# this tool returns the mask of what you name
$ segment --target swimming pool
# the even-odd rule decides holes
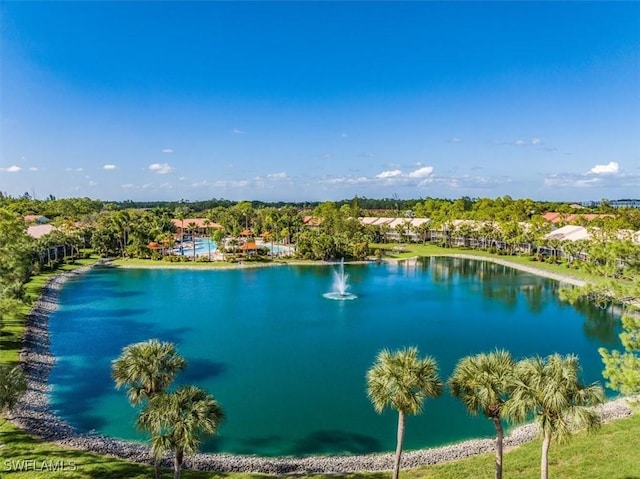
[[[211,251],[212,255],[217,248],[217,243],[209,238],[197,238],[195,241],[195,254],[198,256],[203,255],[207,255]],[[175,254],[182,255],[186,256],[193,255],[194,251],[193,247],[193,243],[189,242],[185,242],[184,245],[179,246],[173,249]]]
[[[258,246],[267,248],[272,255],[281,256],[292,256],[294,253],[294,247],[285,245],[266,243],[262,243],[258,245]]]

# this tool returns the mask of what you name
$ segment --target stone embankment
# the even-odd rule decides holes
[[[36,436],[57,444],[148,464],[153,462],[149,448],[145,445],[121,441],[102,436],[76,433],[71,426],[55,415],[48,405],[48,376],[55,359],[49,350],[48,321],[49,315],[57,306],[57,298],[62,284],[70,278],[84,272],[89,268],[84,268],[57,276],[48,283],[27,320],[21,359],[28,383],[28,390],[10,416],[12,422]],[[308,457],[297,458],[289,457],[270,458],[219,454],[198,454],[185,459],[185,467],[197,470],[229,472],[259,472],[273,474],[316,473],[339,473],[357,471],[385,471],[393,468],[393,454],[381,454]],[[450,461],[493,451],[494,439],[479,439],[437,448],[405,452],[402,461],[402,467],[407,468]],[[632,410],[622,398],[599,407],[604,419],[609,420],[629,416]],[[513,447],[531,440],[536,436],[536,425],[529,424],[515,429],[505,440],[505,447]],[[164,457],[163,464],[170,468],[170,458]]]

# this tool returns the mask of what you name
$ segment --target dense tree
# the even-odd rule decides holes
[[[476,415],[479,411],[488,419],[492,420],[496,433],[495,479],[502,479],[503,445],[503,432],[504,406],[509,397],[513,384],[515,364],[509,352],[500,349],[487,354],[479,354],[460,359],[453,373],[448,382],[449,387],[454,397],[460,399],[470,413]]]
[[[600,417],[592,407],[601,404],[604,400],[604,391],[599,384],[583,385],[579,376],[580,368],[577,356],[573,355],[562,356],[555,354],[543,359],[539,357],[523,360],[516,364],[512,395],[504,407],[505,413],[517,421],[524,421],[534,416],[543,438],[541,457],[541,479],[548,479],[548,452],[553,438],[560,443],[567,442],[574,428],[584,428],[592,430],[600,425]]]
[[[598,349],[604,364],[603,376],[608,380],[608,386],[626,395],[640,393],[640,318],[638,305],[640,300],[640,262],[637,255],[640,247],[632,245],[621,246],[619,242],[614,242],[607,245],[597,245],[589,249],[589,255],[596,255],[590,258],[589,269],[592,274],[603,279],[578,288],[566,288],[561,290],[561,297],[573,303],[583,300],[605,307],[615,303],[622,308],[621,322],[623,331],[620,335],[623,351],[616,350]]]
[[[388,406],[398,412],[397,446],[395,455],[393,479],[398,479],[404,438],[406,415],[413,415],[421,413],[425,398],[433,398],[439,396],[442,390],[442,382],[439,377],[437,362],[431,357],[419,358],[418,348],[411,347],[393,352],[385,349],[379,353],[374,364],[367,373],[367,393],[377,413],[382,413]]]
[[[33,240],[26,233],[26,227],[22,218],[4,209],[0,209],[0,295],[7,297],[22,297],[22,284],[26,281],[29,276],[31,267],[31,260],[33,252]]]
[[[14,407],[20,397],[25,392],[27,387],[24,375],[20,367],[6,364],[0,364],[0,413],[6,410]]]

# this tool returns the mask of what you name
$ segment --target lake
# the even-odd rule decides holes
[[[358,296],[352,301],[328,300],[322,295],[332,290],[333,276],[339,266],[287,266],[226,270],[189,270],[97,268],[65,284],[59,298],[60,307],[50,318],[51,351],[58,359],[50,375],[52,409],[82,432],[93,431],[124,439],[145,440],[134,428],[135,410],[128,404],[125,392],[115,390],[109,366],[127,344],[154,338],[173,342],[190,365],[178,378],[179,384],[197,384],[216,396],[227,416],[217,436],[203,445],[203,450],[268,456],[391,451],[395,449],[397,413],[376,414],[367,397],[365,375],[381,348],[419,347],[421,355],[431,355],[439,362],[441,379],[445,382],[460,357],[499,348],[508,349],[517,360],[525,356],[574,353],[580,356],[586,382],[601,381],[602,364],[597,349],[618,345],[619,321],[611,312],[584,303],[574,307],[558,300],[558,282],[491,263],[457,258],[426,258],[395,263],[344,265],[350,291]],[[494,434],[490,420],[470,416],[446,389],[440,399],[426,400],[423,415],[407,419],[405,449],[419,449]]]

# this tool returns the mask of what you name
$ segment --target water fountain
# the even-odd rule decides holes
[[[333,291],[324,294],[323,296],[328,299],[337,300],[352,300],[357,298],[357,295],[347,292],[349,286],[347,283],[348,276],[344,272],[344,261],[342,257],[340,264],[339,271],[333,271]]]

